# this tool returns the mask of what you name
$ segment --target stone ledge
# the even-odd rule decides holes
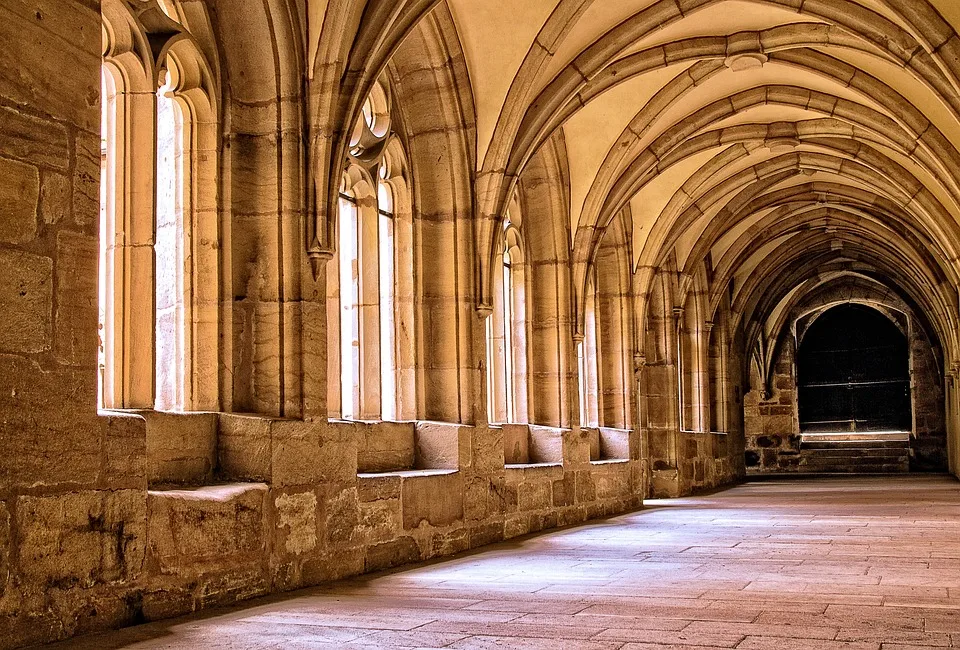
[[[358,480],[368,480],[388,477],[405,478],[418,478],[423,477],[453,475],[459,473],[459,469],[414,469],[410,470],[398,470],[379,472],[363,472],[357,474]]]
[[[700,435],[725,436],[729,435],[728,432],[707,431],[680,430],[678,433],[691,436]]]
[[[250,491],[259,491],[266,492],[269,488],[265,483],[230,483],[219,485],[210,485],[186,488],[177,486],[168,489],[160,488],[154,488],[147,491],[151,497],[158,497],[194,501],[228,502]]]
[[[626,465],[630,463],[630,459],[624,458],[617,458],[615,459],[609,459],[591,460],[590,463],[592,465],[602,466],[621,465]]]
[[[535,480],[544,478],[555,479],[563,478],[564,470],[562,463],[533,463],[531,464],[509,464],[505,465],[506,479],[515,481],[518,480],[522,481],[529,479]]]
[[[560,462],[546,462],[544,463],[519,463],[505,464],[505,469],[513,470],[522,469],[553,468],[556,467],[561,467],[564,465]]]

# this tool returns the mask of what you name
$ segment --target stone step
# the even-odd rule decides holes
[[[901,456],[875,457],[835,457],[827,456],[815,457],[801,456],[800,461],[801,464],[832,464],[856,466],[861,465],[865,466],[869,465],[889,463],[908,462],[908,456],[905,455]]]
[[[908,464],[908,458],[904,457],[894,457],[890,458],[879,458],[845,459],[831,458],[809,459],[800,459],[800,466],[813,466],[824,467],[831,466],[841,467],[864,468],[889,464]]]
[[[855,441],[867,440],[872,441],[909,441],[909,432],[899,431],[879,431],[877,432],[828,432],[818,433],[814,432],[801,434],[801,438],[802,442]]]
[[[812,435],[804,434],[800,447],[799,471],[805,473],[842,474],[875,473],[909,473],[909,434],[900,432],[888,432],[879,434],[873,433],[845,433]]]
[[[801,464],[798,470],[801,473],[824,474],[904,474],[909,473],[909,467],[907,463],[890,463],[881,465],[871,465],[868,467],[859,467],[847,465],[805,465]]]
[[[818,458],[845,458],[847,459],[908,456],[908,450],[904,449],[838,449],[834,450],[828,449],[816,449],[814,450],[805,450],[801,452],[801,457]]]
[[[880,440],[866,441],[857,441],[853,440],[845,441],[809,441],[803,440],[801,443],[801,449],[867,449],[909,449],[909,441]]]
[[[844,456],[810,456],[806,455],[801,457],[799,464],[799,470],[806,472],[843,473],[882,473],[891,472],[900,473],[909,471],[909,460],[906,455],[892,456],[885,457],[881,456],[856,457]]]
[[[867,457],[887,457],[908,456],[908,450],[895,448],[860,448],[856,449],[808,449],[800,451],[802,456],[815,457],[851,458],[851,459]]]

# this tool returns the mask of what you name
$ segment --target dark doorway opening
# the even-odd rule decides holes
[[[910,431],[912,422],[909,368],[909,352],[907,338],[891,320],[877,310],[857,304],[848,304],[831,308],[814,321],[802,338],[797,358],[799,414],[801,433],[833,432]]]

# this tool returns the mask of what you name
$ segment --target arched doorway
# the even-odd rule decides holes
[[[801,339],[797,360],[799,425],[802,433],[844,432],[910,431],[912,422],[908,341],[904,334],[891,319],[875,309],[857,304],[846,304],[831,308],[814,320]]]

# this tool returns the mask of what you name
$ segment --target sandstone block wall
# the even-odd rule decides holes
[[[99,212],[101,23],[98,2],[14,2],[4,3],[0,39],[8,45],[0,73],[0,268],[0,516],[0,646],[41,642],[135,619],[137,606],[124,586],[143,580],[146,549],[147,507],[146,423],[140,416],[97,416],[97,241]]]
[[[793,341],[789,340],[784,345],[775,367],[772,393],[764,399],[761,387],[763,382],[754,368],[751,374],[751,389],[744,397],[744,428],[746,440],[745,462],[749,471],[797,471],[800,461],[800,433],[797,400],[795,349]]]

